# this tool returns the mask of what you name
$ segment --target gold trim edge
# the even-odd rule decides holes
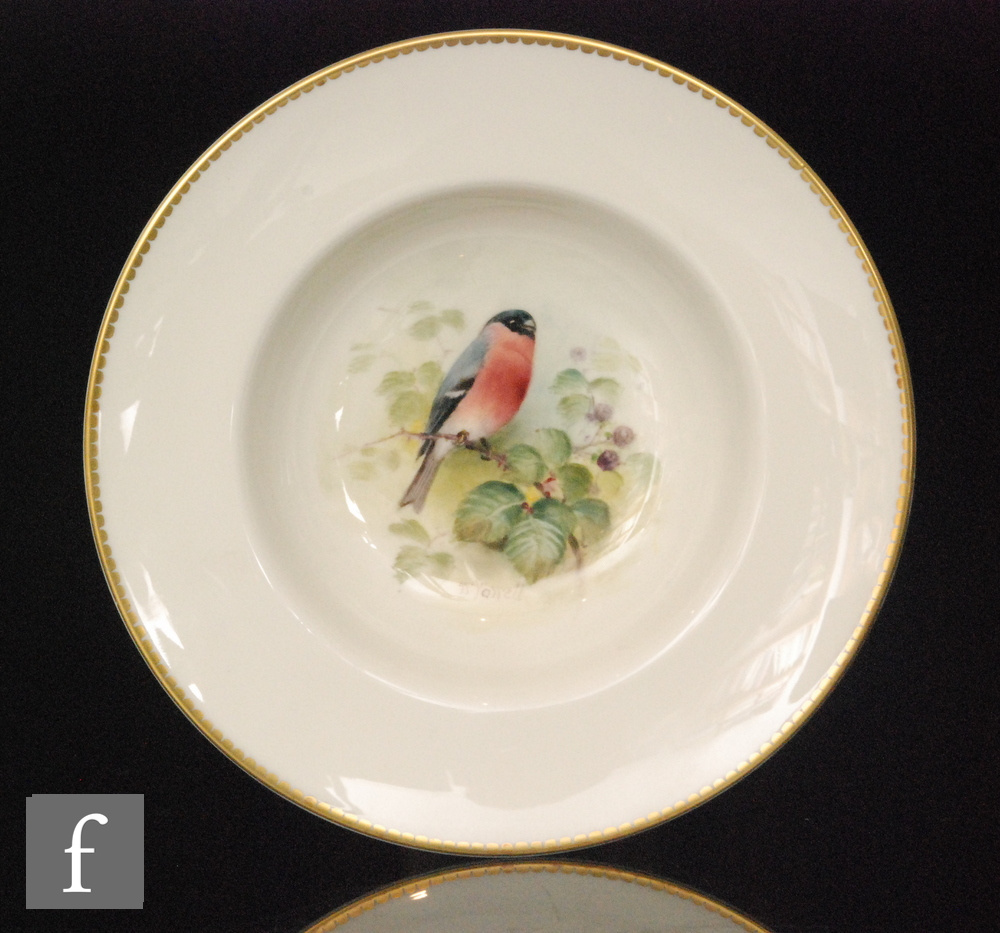
[[[734,100],[691,75],[656,59],[607,43],[564,34],[527,30],[472,30],[431,35],[389,44],[348,58],[309,75],[267,100],[218,139],[178,180],[151,217],[129,255],[110,298],[95,347],[87,388],[84,439],[85,483],[94,542],[112,595],[132,638],[148,666],[181,711],[224,754],[254,778],[292,802],[332,822],[381,839],[431,851],[488,856],[568,851],[594,845],[648,829],[693,809],[739,781],[770,756],[813,714],[844,674],[882,606],[898,561],[911,507],[915,470],[915,425],[912,383],[898,322],[883,281],[862,238],[831,191],[801,157],[780,136]],[[164,223],[195,182],[235,142],[290,101],[359,68],[418,51],[464,45],[506,42],[545,45],[609,57],[672,79],[737,117],[795,170],[828,209],[860,261],[887,332],[900,393],[903,443],[902,466],[894,527],[881,572],[861,618],[840,654],[805,702],[759,749],[711,784],[664,808],[620,825],[570,837],[514,843],[454,842],[387,828],[303,794],[240,750],[210,722],[170,675],[130,605],[103,527],[97,454],[101,386],[105,357],[132,280]]]
[[[310,925],[303,933],[327,933],[392,900],[397,900],[406,895],[411,896],[445,883],[472,878],[510,874],[546,873],[551,874],[574,874],[633,884],[682,898],[729,920],[750,933],[770,933],[766,929],[730,907],[688,888],[647,875],[591,864],[537,860],[518,863],[507,862],[479,865],[472,868],[448,869],[408,879],[352,901]]]

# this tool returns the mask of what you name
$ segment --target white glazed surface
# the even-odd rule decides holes
[[[347,925],[352,933],[416,933],[447,930],[456,933],[589,933],[736,933],[741,930],[763,933],[763,928],[726,907],[697,894],[664,882],[623,872],[578,865],[534,863],[456,872],[412,880],[344,909],[313,925],[306,933],[321,933]]]
[[[553,849],[608,838],[680,811],[736,778],[794,728],[850,656],[882,594],[905,516],[909,403],[889,307],[880,308],[856,247],[811,186],[750,124],[675,79],[615,57],[538,43],[453,44],[379,60],[296,95],[221,151],[158,224],[99,351],[91,479],[109,574],[132,633],[173,694],[225,750],[272,786],[318,813],[378,835],[443,849]],[[323,444],[363,430],[373,387],[348,371],[348,347],[383,327],[375,310],[417,298],[457,305],[475,322],[505,307],[528,307],[539,321],[537,375],[582,334],[611,334],[640,361],[647,398],[634,413],[662,468],[628,540],[583,571],[502,592],[472,587],[446,597],[397,583],[381,528],[396,507],[322,468]],[[544,404],[544,377],[524,405]]]

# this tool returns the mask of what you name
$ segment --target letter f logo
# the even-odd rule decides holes
[[[63,889],[63,893],[88,893],[92,889],[82,887],[81,880],[81,854],[95,852],[93,848],[81,848],[81,835],[83,826],[89,821],[93,820],[103,825],[108,823],[108,818],[102,813],[92,813],[80,819],[74,828],[71,846],[63,851],[71,855],[72,870],[70,887]]]

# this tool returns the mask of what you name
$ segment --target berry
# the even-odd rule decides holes
[[[610,471],[616,469],[620,463],[620,458],[617,452],[606,448],[599,456],[596,462],[598,467],[604,471]]]
[[[614,444],[619,447],[624,447],[629,445],[635,438],[635,433],[628,425],[621,425],[616,428],[611,436]]]
[[[597,403],[588,414],[587,418],[592,421],[603,423],[609,420],[613,414],[613,407],[606,403]]]

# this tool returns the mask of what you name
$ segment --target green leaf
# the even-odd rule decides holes
[[[353,374],[359,373],[367,370],[375,360],[375,356],[370,354],[364,354],[351,359],[348,365],[348,371]]]
[[[431,393],[436,392],[443,380],[444,373],[440,364],[432,360],[422,364],[417,368],[416,375],[416,381],[422,390]]]
[[[460,541],[479,541],[489,544],[500,542],[508,535],[513,527],[524,518],[524,496],[514,485],[497,481],[488,481],[471,490],[456,510],[453,532]]]
[[[431,542],[431,536],[417,519],[409,519],[404,521],[389,525],[389,531],[393,533],[410,539],[420,544],[427,545]]]
[[[593,479],[591,471],[585,465],[574,463],[568,463],[558,468],[554,472],[562,490],[564,499],[567,503],[571,504],[588,495]]]
[[[506,454],[506,462],[513,475],[514,481],[523,484],[531,485],[540,481],[546,477],[548,470],[540,453],[532,446],[525,444],[516,444]]]
[[[405,391],[396,397],[392,403],[389,410],[390,421],[394,424],[403,427],[419,419],[426,414],[426,401],[424,396],[415,391]]]
[[[595,542],[604,536],[610,528],[610,510],[607,504],[602,500],[594,498],[584,498],[573,504],[572,509],[578,520],[576,531],[576,537],[582,545],[586,546]]]
[[[415,378],[412,373],[404,371],[390,371],[384,375],[379,385],[376,390],[379,394],[386,395],[394,395],[413,388],[415,384]]]
[[[609,470],[611,471],[599,470],[595,478],[595,483],[601,495],[606,498],[617,496],[622,490],[624,483],[624,478],[622,473],[618,470]]]
[[[396,470],[399,466],[401,461],[400,455],[398,451],[393,449],[382,449],[379,454],[378,460],[386,470],[391,472]]]
[[[607,371],[613,371],[620,368],[622,362],[626,360],[626,355],[617,341],[610,337],[604,337],[598,342],[597,349],[592,355],[591,359],[593,364],[598,370]]]
[[[627,457],[622,465],[622,469],[633,484],[640,487],[648,486],[653,480],[657,471],[657,459],[652,453],[644,452],[638,452]]]
[[[590,389],[594,396],[602,401],[610,403],[615,403],[620,395],[621,391],[621,385],[614,379],[607,377],[600,377],[590,382]]]
[[[589,383],[585,376],[577,369],[571,368],[558,373],[551,387],[551,391],[560,395],[565,395],[573,393],[589,393]]]
[[[449,571],[454,564],[454,556],[447,552],[440,551],[428,554],[427,559],[432,566],[434,571],[439,574],[443,574]]]
[[[431,339],[437,335],[441,328],[441,320],[435,316],[426,316],[415,321],[409,328],[409,334],[416,339],[421,340],[427,340]]]
[[[627,367],[636,373],[642,371],[642,365],[634,355],[626,352],[614,338],[605,337],[598,342],[596,350],[591,354],[591,362],[596,369],[607,372],[615,371]]]
[[[572,455],[572,442],[566,432],[555,428],[537,429],[538,440],[537,447],[546,463],[553,467],[563,464]]]
[[[414,545],[404,545],[398,553],[393,565],[397,578],[401,580],[408,576],[414,576],[421,571],[427,561],[427,555],[424,548]]]
[[[351,461],[348,468],[350,476],[356,480],[365,481],[373,479],[378,473],[378,469],[375,463],[370,460]]]
[[[535,503],[531,513],[540,520],[549,522],[558,526],[565,536],[572,534],[577,524],[577,514],[568,506],[555,498],[544,498]]]
[[[586,416],[591,407],[591,400],[589,395],[576,394],[572,394],[564,397],[560,400],[557,406],[559,412],[566,421],[572,423]]]
[[[551,573],[562,559],[566,550],[568,535],[558,522],[549,521],[532,514],[516,525],[510,533],[503,552],[530,584]]]
[[[460,331],[465,325],[465,320],[463,312],[458,309],[451,308],[442,311],[440,317],[441,323]]]

